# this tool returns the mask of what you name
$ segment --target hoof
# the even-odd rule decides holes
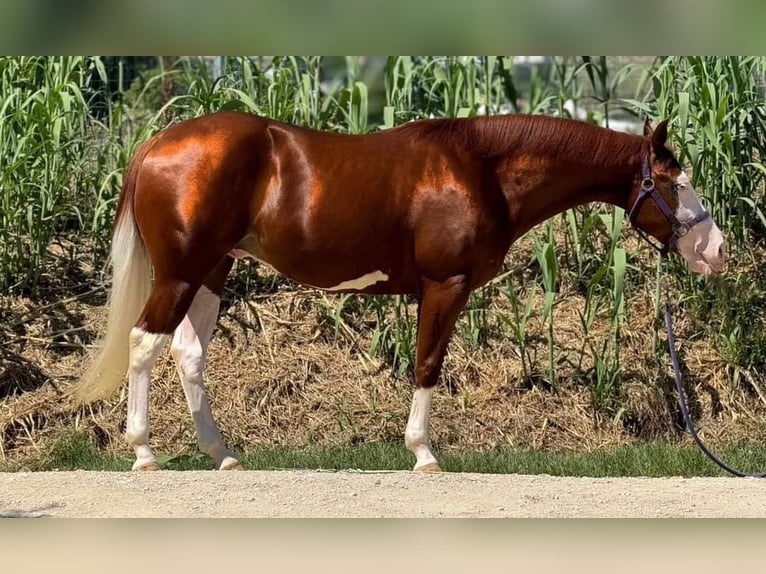
[[[232,457],[226,457],[220,466],[218,470],[229,471],[239,471],[244,470],[240,462]]]
[[[152,471],[159,471],[161,466],[155,461],[151,461],[142,464],[138,466],[134,466],[133,470],[141,472]]]
[[[438,463],[430,463],[415,469],[414,472],[429,473],[438,473],[443,472]]]

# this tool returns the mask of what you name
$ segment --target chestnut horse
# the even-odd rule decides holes
[[[203,381],[206,350],[216,321],[222,287],[236,257],[253,257],[295,281],[329,291],[375,294],[413,294],[419,303],[414,395],[403,439],[416,458],[415,471],[440,471],[429,445],[430,402],[449,339],[472,290],[496,276],[511,245],[533,226],[571,207],[597,201],[634,209],[630,217],[635,226],[680,254],[695,273],[721,273],[725,256],[722,234],[703,209],[690,182],[667,144],[667,120],[653,130],[647,121],[643,136],[624,134],[573,120],[519,115],[417,121],[368,135],[346,135],[310,130],[243,113],[222,112],[172,125],[141,146],[129,164],[120,196],[112,244],[113,279],[107,328],[101,352],[78,384],[79,399],[89,401],[106,396],[121,385],[127,372],[129,381],[126,438],[136,453],[135,470],[159,468],[148,443],[149,386],[152,367],[168,338],[202,450],[213,458],[218,469],[240,469],[239,461],[226,448],[212,416]]]

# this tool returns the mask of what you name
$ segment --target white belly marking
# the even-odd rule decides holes
[[[376,270],[355,279],[344,281],[337,285],[325,288],[324,289],[328,291],[337,291],[351,289],[360,290],[379,282],[384,282],[388,280],[389,276],[381,271]]]

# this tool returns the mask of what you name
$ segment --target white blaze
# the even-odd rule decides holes
[[[678,239],[677,244],[678,252],[684,259],[692,271],[706,275],[723,270],[725,259],[725,243],[723,234],[710,217],[694,225],[686,235]],[[692,219],[702,213],[704,209],[687,175],[682,171],[675,183],[678,194],[678,205],[676,213],[677,218],[682,222]]]

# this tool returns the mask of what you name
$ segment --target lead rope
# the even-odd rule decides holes
[[[736,469],[723,462],[710,451],[699,436],[693,422],[688,408],[676,351],[675,338],[672,323],[672,307],[668,282],[666,274],[663,279],[665,294],[665,302],[664,309],[669,351],[674,372],[675,384],[677,390],[680,409],[687,429],[698,446],[709,459],[721,468],[733,475],[740,477],[766,478],[766,472],[758,473],[747,473]]]

